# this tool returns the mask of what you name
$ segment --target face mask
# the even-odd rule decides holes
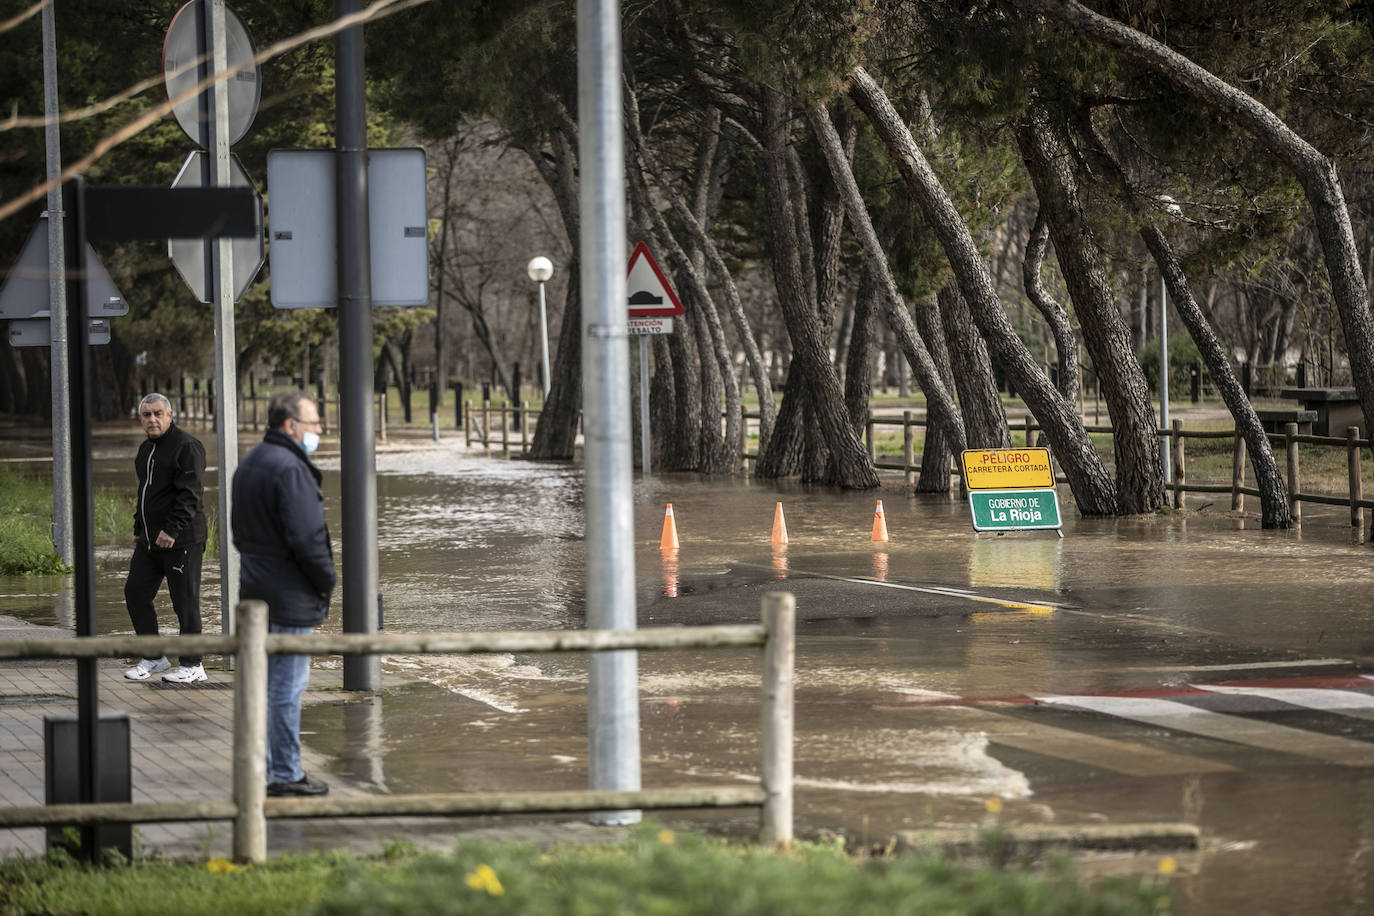
[[[312,431],[305,431],[303,440],[301,444],[304,452],[307,456],[312,454],[317,450],[320,440],[320,435]]]

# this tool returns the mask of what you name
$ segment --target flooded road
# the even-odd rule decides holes
[[[779,587],[797,594],[797,832],[805,837],[834,832],[857,844],[882,844],[897,831],[981,823],[990,797],[1004,801],[999,820],[1010,825],[1189,821],[1202,827],[1208,848],[1182,861],[1173,899],[1183,912],[1367,912],[1374,904],[1374,719],[1359,674],[1374,671],[1371,549],[1352,540],[1344,511],[1306,509],[1301,532],[1266,532],[1223,511],[1230,497],[1190,497],[1192,512],[1115,520],[1078,520],[1064,490],[1065,534],[972,535],[965,503],[911,495],[895,476],[879,492],[839,493],[792,483],[665,474],[635,479],[637,606],[641,626],[756,621],[762,595]],[[379,560],[387,630],[574,629],[584,623],[582,497],[579,468],[468,455],[458,442],[417,440],[378,448]],[[577,655],[387,657],[383,669],[416,679],[370,703],[342,702],[306,709],[304,739],[345,772],[390,792],[572,789],[586,785],[585,660]],[[639,654],[644,786],[730,783],[757,778],[760,664],[757,651],[705,650]],[[4,612],[39,623],[62,622],[62,579],[0,579]],[[121,596],[127,549],[112,543],[98,549],[100,631],[130,632]],[[97,438],[97,484],[132,488],[131,458],[141,433]],[[704,827],[748,835],[756,828],[753,812],[683,815]],[[338,454],[320,455],[332,527],[338,540]],[[219,628],[217,563],[207,556],[204,595],[207,632]],[[665,505],[672,502],[682,548],[673,557],[657,549]],[[783,502],[791,543],[775,553],[768,536],[776,502]],[[876,546],[868,538],[876,499],[883,500],[890,542]],[[337,600],[326,630],[340,626]]]

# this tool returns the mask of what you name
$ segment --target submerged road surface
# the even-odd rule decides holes
[[[965,503],[911,495],[895,478],[878,493],[840,493],[783,482],[656,474],[635,483],[637,601],[640,626],[755,621],[763,594],[781,588],[798,596],[796,824],[800,835],[840,834],[857,844],[883,844],[898,831],[983,824],[995,797],[1006,825],[1187,821],[1203,828],[1204,851],[1182,859],[1173,901],[1184,912],[1356,913],[1374,910],[1374,679],[1374,555],[1352,539],[1339,514],[1308,510],[1301,532],[1265,532],[1212,506],[1182,514],[1082,521],[1063,491],[1065,534],[972,535]],[[472,457],[449,440],[384,447],[378,453],[381,572],[387,630],[435,630],[579,628],[584,623],[582,493],[578,467]],[[586,785],[586,659],[574,655],[387,657],[384,668],[415,679],[364,704],[347,699],[306,710],[305,740],[343,771],[388,792],[576,789]],[[760,656],[744,649],[640,653],[643,784],[657,787],[757,779]],[[63,616],[60,580],[0,580],[5,612],[46,624]],[[122,604],[123,545],[100,549],[100,626],[103,632],[129,632]],[[138,438],[99,441],[97,479],[132,486],[128,462]],[[751,834],[752,812],[684,815],[710,829]],[[681,548],[666,554],[658,548],[665,505],[672,502]],[[769,537],[776,502],[783,502],[791,543],[774,550]],[[338,458],[325,453],[326,490],[337,531]],[[890,541],[869,541],[875,500],[883,501]],[[207,560],[205,608],[216,608],[217,572]],[[1153,872],[1157,856],[1135,864]]]

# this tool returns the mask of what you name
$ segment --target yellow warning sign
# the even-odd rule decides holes
[[[1048,450],[1044,448],[1020,448],[1013,449],[966,450],[962,452],[962,459],[965,483],[969,490],[997,490],[1053,488],[1056,484]]]

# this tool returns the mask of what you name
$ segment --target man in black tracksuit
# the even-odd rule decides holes
[[[135,460],[138,488],[134,517],[134,548],[125,585],[125,600],[135,631],[140,635],[158,635],[158,622],[153,602],[164,579],[183,635],[201,635],[200,590],[202,559],[208,533],[202,502],[203,480],[206,462],[203,444],[174,424],[171,404],[165,396],[155,393],[144,397],[139,406],[139,420],[148,438],[140,447]],[[128,680],[144,680],[165,670],[162,680],[173,683],[190,683],[207,680],[200,656],[181,655],[179,666],[171,670],[167,658],[144,659],[124,673]]]

